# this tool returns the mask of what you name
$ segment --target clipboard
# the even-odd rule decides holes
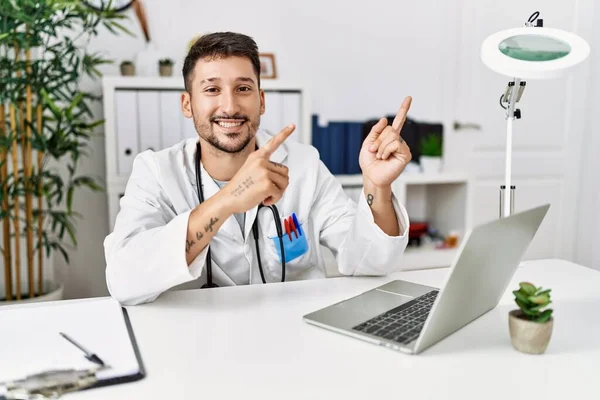
[[[128,334],[131,342],[131,345],[138,363],[139,370],[135,373],[104,379],[100,379],[94,384],[86,388],[82,389],[82,391],[102,387],[137,381],[138,381],[146,377],[146,372],[141,355],[135,336],[133,328],[126,308],[121,307]]]
[[[46,371],[86,371],[95,381],[75,390],[80,391],[137,381],[146,377],[146,371],[127,309],[111,298],[75,300],[0,307],[0,319],[3,323],[3,328],[0,332],[0,354],[3,354],[3,363],[0,363],[0,383],[19,381],[27,377],[43,375]],[[71,336],[90,351],[96,353],[109,368],[97,369],[98,365],[89,361],[81,350],[58,334],[63,331]],[[0,389],[0,399],[3,393]]]

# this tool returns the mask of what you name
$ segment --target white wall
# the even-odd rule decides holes
[[[581,151],[581,159],[573,162],[581,162],[582,170],[580,179],[579,202],[578,210],[573,213],[573,217],[578,220],[578,228],[575,246],[575,262],[600,270],[600,246],[598,242],[600,238],[600,176],[598,172],[600,168],[600,122],[597,111],[600,107],[600,78],[597,73],[592,73],[588,88],[588,111],[586,115],[586,128]],[[600,48],[600,8],[596,5],[594,15],[594,28],[593,41],[590,45],[592,50],[590,55],[591,71],[598,71],[600,67],[600,52],[596,49]]]
[[[260,51],[275,53],[279,78],[288,82],[298,82],[311,90],[312,112],[329,119],[361,120],[378,117],[395,112],[405,95],[414,96],[410,116],[420,120],[441,121],[447,111],[440,90],[446,66],[441,63],[439,55],[447,42],[445,35],[449,21],[442,0],[423,0],[419,2],[374,0],[351,6],[348,2],[311,0],[300,2],[269,0],[254,1],[234,0],[226,3],[185,0],[144,0],[153,43],[157,51],[176,60],[175,73],[179,75],[189,41],[196,35],[214,31],[232,30],[250,35],[257,41]],[[86,216],[78,225],[79,248],[71,252],[73,262],[61,275],[66,279],[66,297],[77,297],[105,295],[103,240],[108,233],[106,196],[102,193],[81,192],[76,198],[76,208]],[[132,19],[127,25],[138,37],[121,36],[116,38],[105,30],[90,43],[89,51],[100,51],[117,62],[101,70],[108,75],[118,75],[118,63],[125,59],[135,59],[137,53],[145,49],[143,36],[136,20]],[[104,177],[104,139],[98,138],[93,141],[91,157],[83,161],[82,172]],[[100,82],[86,82],[95,92],[100,93]],[[98,117],[103,114],[98,107]]]

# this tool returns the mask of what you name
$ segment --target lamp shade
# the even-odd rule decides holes
[[[528,79],[551,79],[561,77],[570,68],[582,62],[588,57],[590,50],[588,43],[576,34],[557,29],[538,27],[522,27],[502,31],[492,34],[483,41],[481,48],[481,59],[486,66],[497,73],[513,78]]]

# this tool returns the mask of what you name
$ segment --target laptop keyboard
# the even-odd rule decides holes
[[[421,331],[438,293],[438,290],[433,290],[408,302],[375,317],[352,328],[352,329],[407,345],[418,337]]]

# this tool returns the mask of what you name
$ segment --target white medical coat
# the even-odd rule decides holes
[[[205,264],[208,246],[188,265],[186,261],[186,244],[188,221],[191,212],[199,203],[197,195],[194,163],[197,138],[192,138],[158,152],[144,151],[136,156],[113,230],[104,240],[107,284],[111,296],[126,306],[153,301],[163,292],[192,280],[198,288],[206,281]],[[272,154],[271,160],[286,165],[289,169],[289,185],[276,205],[282,220],[295,212],[308,241],[308,252],[286,264],[286,281],[326,278],[325,264],[320,244],[332,250],[340,273],[344,275],[384,275],[400,269],[408,238],[409,219],[405,209],[394,195],[393,202],[401,235],[396,237],[387,236],[375,223],[363,191],[357,203],[348,198],[341,185],[321,161],[315,147],[288,140]],[[262,284],[252,232],[252,223],[258,217],[260,257],[267,282],[281,282],[281,265],[272,239],[277,235],[272,212],[267,208],[260,209],[259,216],[255,207],[246,213],[244,237],[234,215],[227,219],[210,242],[212,261],[213,281],[220,286]],[[203,167],[201,169],[204,198],[208,199],[220,189]],[[256,135],[258,147],[262,146],[272,137],[266,132],[259,130]]]

